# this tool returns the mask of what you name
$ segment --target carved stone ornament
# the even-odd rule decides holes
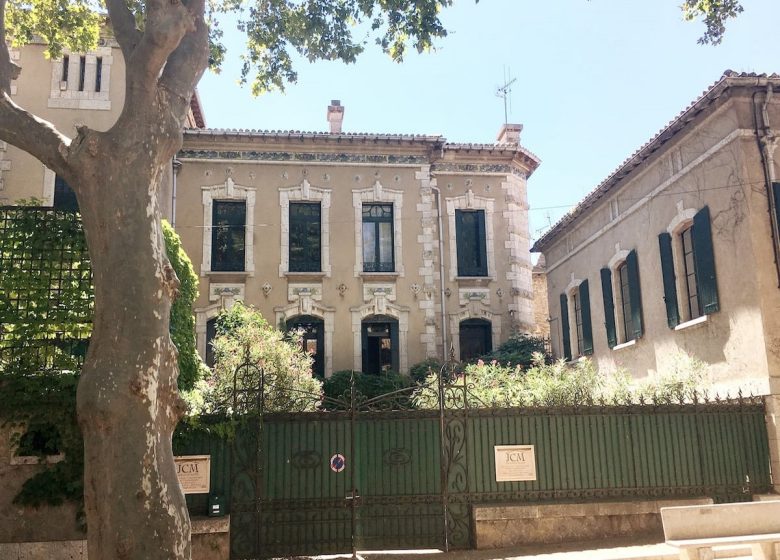
[[[413,283],[410,287],[411,290],[415,296],[420,293],[421,288],[419,284],[417,283]]]
[[[271,284],[267,282],[263,284],[262,289],[263,292],[266,297],[271,293],[272,288]]]
[[[444,291],[445,296],[449,298],[451,296],[452,292],[450,288],[448,286]]]
[[[498,288],[496,291],[496,295],[500,298],[503,298],[504,293],[502,288]]]
[[[348,288],[347,287],[344,283],[340,283],[337,288],[337,289],[339,293],[343,298]]]

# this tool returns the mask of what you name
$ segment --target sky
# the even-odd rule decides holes
[[[745,12],[729,23],[721,46],[697,45],[704,28],[702,22],[683,22],[678,0],[480,0],[458,0],[441,14],[449,36],[438,41],[434,52],[419,54],[411,50],[400,65],[371,44],[355,64],[297,61],[298,82],[280,91],[253,97],[249,88],[239,86],[241,36],[227,32],[228,59],[220,74],[207,73],[198,86],[207,124],[210,128],[327,131],[326,110],[331,99],[339,99],[345,107],[344,132],[441,134],[450,142],[492,143],[504,121],[504,101],[495,94],[507,76],[514,79],[509,96],[508,122],[524,124],[520,143],[543,161],[528,183],[532,241],[602,181],[626,159],[681,112],[728,69],[744,72],[780,73],[780,45],[776,38],[780,9],[779,0],[743,0]]]

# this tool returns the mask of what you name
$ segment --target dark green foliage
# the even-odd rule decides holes
[[[179,293],[171,308],[170,317],[170,328],[171,338],[178,351],[178,361],[179,369],[178,386],[180,390],[191,390],[197,381],[202,377],[201,373],[204,366],[196,348],[195,321],[192,311],[193,305],[198,296],[198,278],[193,268],[191,261],[182,247],[180,238],[167,221],[162,220],[163,231],[168,258],[180,282]]]
[[[78,376],[71,372],[64,373],[46,372],[37,375],[5,374],[0,379],[0,424],[16,431],[17,455],[36,455],[40,457],[57,452],[65,456],[62,461],[50,465],[27,480],[19,493],[14,499],[14,503],[36,507],[45,504],[55,505],[67,501],[81,502],[83,494],[83,444],[76,417],[75,399]]]
[[[424,382],[431,373],[438,373],[442,367],[442,363],[436,358],[429,358],[410,367],[410,375],[411,379],[418,383]]]
[[[406,388],[411,385],[411,378],[393,372],[381,375],[371,375],[360,372],[354,372],[356,390],[362,398],[373,398]],[[324,381],[323,388],[326,399],[336,399],[349,401],[351,377],[354,373],[349,370],[342,370],[335,373]]]
[[[525,334],[517,334],[512,336],[505,342],[500,345],[497,349],[481,358],[485,362],[494,360],[503,365],[515,366],[520,365],[523,369],[527,369],[533,362],[533,354],[540,353],[545,356],[545,361],[551,364],[551,358],[547,352],[544,339],[540,337],[536,337]]]
[[[83,498],[83,444],[76,418],[76,386],[91,334],[94,296],[89,257],[79,214],[38,207],[21,206],[0,208],[0,324],[0,424],[17,428],[18,455],[43,455],[56,449],[64,458],[42,470],[25,482],[14,502],[24,505],[58,504],[67,500],[81,502]],[[191,388],[200,377],[201,361],[196,351],[192,304],[197,296],[197,277],[176,233],[164,222],[165,243],[171,264],[180,280],[180,295],[171,308],[171,336],[179,351],[179,387],[184,390]]]

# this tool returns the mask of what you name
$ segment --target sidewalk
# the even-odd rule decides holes
[[[679,550],[663,543],[638,541],[634,539],[606,539],[599,541],[595,541],[554,545],[536,545],[497,550],[463,550],[446,552],[430,550],[408,551],[367,551],[359,553],[359,557],[365,560],[679,560]],[[750,559],[750,547],[721,547],[715,551],[715,558]],[[343,555],[318,556],[316,560],[347,559],[352,557]]]

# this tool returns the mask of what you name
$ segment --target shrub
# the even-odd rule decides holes
[[[247,412],[256,410],[257,391],[261,383],[261,370],[264,376],[263,381],[264,412],[316,410],[322,390],[321,382],[311,375],[312,357],[303,350],[298,336],[282,332],[270,325],[256,309],[236,302],[231,309],[222,312],[217,321],[217,335],[214,341],[215,365],[211,373],[199,387],[199,392],[188,396],[190,404],[203,400],[198,412]],[[233,385],[235,376],[238,385],[237,410],[233,410],[234,394]],[[250,367],[242,367],[246,362]]]
[[[539,353],[544,355],[546,362],[551,363],[551,357],[547,354],[544,339],[540,337],[536,337],[526,334],[514,334],[494,351],[482,357],[483,362],[491,362],[494,360],[502,364],[514,366],[520,365],[524,370],[532,365],[534,354]]]
[[[371,399],[410,387],[412,383],[410,377],[391,372],[384,374],[377,375],[354,372],[355,386],[360,399]],[[325,397],[329,400],[325,407],[332,407],[337,404],[332,401],[339,401],[341,406],[349,406],[352,371],[348,370],[342,370],[335,373],[325,380],[323,387]]]
[[[441,369],[443,364],[436,358],[429,358],[410,367],[410,376],[412,380],[419,383],[424,382],[431,373],[438,373]]]

